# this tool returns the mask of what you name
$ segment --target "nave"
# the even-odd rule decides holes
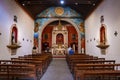
[[[49,66],[47,70],[43,76],[40,80],[73,80],[73,78],[72,74],[71,74],[67,64],[66,60],[62,58],[63,59],[58,58],[60,59],[54,58],[56,59],[53,59]]]
[[[20,56],[17,58],[11,58],[11,60],[0,60],[0,80],[120,80],[120,63],[116,63],[116,61],[114,60],[107,60],[104,58],[99,58],[99,57],[86,54],[82,54],[66,55],[66,58],[62,59],[63,58],[56,59],[58,58],[53,58],[51,54],[47,53],[42,53],[44,54],[32,54],[21,56]]]

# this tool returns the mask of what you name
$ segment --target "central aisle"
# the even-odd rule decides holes
[[[67,63],[65,59],[53,59],[53,60],[49,66],[47,70],[40,80],[73,80],[72,74],[71,74],[69,69],[67,65]]]

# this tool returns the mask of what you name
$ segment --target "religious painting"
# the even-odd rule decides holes
[[[47,40],[48,38],[48,34],[46,32],[43,37],[44,40]]]
[[[12,27],[11,36],[11,44],[13,45],[17,43],[17,39],[18,31],[16,26],[14,26]]]
[[[80,32],[84,32],[84,24],[85,23],[81,22],[79,27],[80,31]]]
[[[35,33],[34,34],[34,45],[37,49],[38,45],[38,38],[39,36],[37,32]]]
[[[72,34],[72,40],[76,40],[76,34]]]
[[[56,39],[56,43],[59,44],[64,44],[64,39],[63,34],[59,33],[58,35],[57,33]]]

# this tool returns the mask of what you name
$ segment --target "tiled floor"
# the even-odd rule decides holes
[[[68,67],[65,59],[53,59],[53,60],[49,66],[47,70],[40,80],[73,80],[73,77],[71,73],[70,72],[69,68]]]

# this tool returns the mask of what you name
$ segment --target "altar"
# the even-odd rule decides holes
[[[59,46],[61,45],[57,45],[52,48],[52,53],[53,57],[57,56],[61,57],[65,57],[65,56],[67,53],[67,47],[65,45]]]
[[[52,50],[51,48],[52,52],[53,58],[54,56],[65,57],[66,53],[67,53],[68,41],[68,31],[66,27],[61,25],[60,21],[59,20],[59,24],[53,28],[52,35]]]

